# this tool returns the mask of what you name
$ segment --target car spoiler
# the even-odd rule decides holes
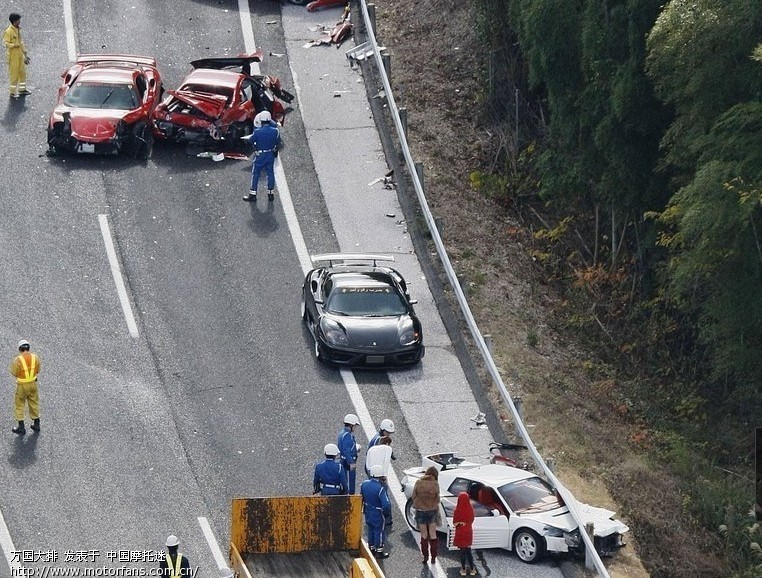
[[[372,254],[338,253],[333,253],[331,254],[317,254],[311,256],[311,261],[314,263],[321,261],[329,261],[332,266],[334,261],[372,261],[375,267],[377,261],[395,261],[394,256],[390,255]]]
[[[237,57],[226,57],[208,58],[195,60],[190,63],[194,69],[213,69],[217,70],[228,69],[239,69],[245,74],[250,75],[250,66],[252,62],[262,62],[262,51],[258,50],[248,55],[240,55]]]
[[[156,59],[152,57],[124,54],[79,54],[76,59],[76,63],[80,64],[95,63],[121,63],[141,65],[146,65],[156,67],[157,65]]]

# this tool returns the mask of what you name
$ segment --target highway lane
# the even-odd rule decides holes
[[[38,187],[62,205],[51,226],[55,233],[33,250],[43,263],[55,263],[71,273],[63,284],[57,278],[35,281],[34,287],[53,287],[37,327],[59,319],[65,334],[46,333],[43,343],[56,357],[64,340],[72,355],[61,360],[75,383],[92,381],[93,366],[103,373],[106,416],[101,416],[95,433],[76,426],[76,439],[56,437],[62,447],[44,465],[63,474],[55,489],[67,502],[88,473],[100,475],[92,482],[90,512],[80,516],[81,500],[62,512],[47,506],[55,492],[47,487],[37,494],[19,492],[0,503],[19,547],[59,547],[19,529],[31,512],[55,534],[96,545],[116,542],[127,548],[155,547],[169,530],[187,534],[188,552],[211,568],[210,553],[196,525],[195,515],[208,515],[222,545],[227,539],[227,507],[231,496],[308,493],[312,467],[324,443],[333,440],[342,415],[352,408],[338,374],[315,363],[297,315],[301,272],[279,203],[249,207],[239,200],[248,180],[248,165],[188,157],[182,149],[162,145],[145,165],[122,159],[42,159],[23,153],[19,157]],[[239,53],[244,42],[233,3],[184,2],[182,15],[161,3],[141,2],[75,3],[76,38],[81,51],[144,52],[158,56],[169,85],[174,87],[187,70],[187,61],[200,56]],[[288,146],[281,157],[310,252],[339,248],[321,196],[299,113],[290,115],[284,131]],[[97,214],[109,215],[142,336],[136,342],[128,337],[97,233]],[[372,416],[391,417],[401,426],[397,438],[404,446],[402,465],[418,465],[417,448],[407,430],[387,376],[360,374],[361,388],[370,401]],[[256,41],[266,52],[287,53],[280,31],[278,3],[251,2]],[[393,538],[411,547],[386,563],[391,577],[418,567],[414,545],[399,516]],[[66,394],[51,393],[48,399],[62,418],[82,407],[88,415],[99,407],[85,393],[71,405]],[[40,71],[50,84],[36,87],[49,101],[35,112],[39,125],[51,105],[61,64]],[[266,59],[262,69],[282,77],[287,88],[293,87],[286,59],[276,56]],[[50,55],[66,50],[62,35],[38,35]],[[5,232],[11,240],[25,231],[24,217],[8,207],[17,229]],[[83,462],[74,459],[82,435],[93,454]],[[78,372],[71,372],[67,363],[85,350],[88,360]],[[43,123],[25,142],[39,153]],[[7,116],[23,129],[24,114]],[[108,527],[115,519],[125,520],[117,533]],[[16,451],[22,462],[32,455],[26,449]],[[120,466],[110,471],[112,456],[119,456]],[[51,219],[43,205],[35,216]],[[17,302],[11,298],[2,305],[6,312]],[[73,224],[91,220],[81,233]],[[61,242],[64,255],[49,254]],[[42,30],[52,32],[59,24],[52,22]],[[63,516],[77,519],[69,529]],[[42,182],[37,174],[41,169],[49,174]]]

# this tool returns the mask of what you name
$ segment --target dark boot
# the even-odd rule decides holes
[[[383,547],[380,547],[375,550],[374,554],[375,558],[380,559],[384,559],[389,557],[389,552],[386,552]]]
[[[30,426],[33,431],[38,432],[40,431],[40,419],[38,418],[36,418],[31,426]]]
[[[24,420],[20,420],[17,427],[12,428],[12,432],[19,435],[25,435],[26,432]]]
[[[274,191],[272,190],[268,190],[268,201],[273,201],[274,199]]]
[[[429,549],[428,540],[422,537],[420,540],[420,543],[422,555],[422,563],[428,563],[429,555]]]
[[[433,565],[436,561],[438,550],[438,544],[439,540],[437,538],[429,540],[430,549],[431,553],[431,562]]]

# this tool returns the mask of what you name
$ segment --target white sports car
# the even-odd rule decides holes
[[[405,516],[409,525],[416,531],[415,511],[412,505],[412,494],[414,485],[428,467],[435,466],[438,470],[441,502],[439,532],[448,533],[448,548],[455,549],[452,543],[454,533],[452,519],[458,495],[462,492],[468,492],[474,509],[473,548],[500,548],[515,551],[519,558],[526,563],[535,563],[547,552],[584,553],[584,544],[578,527],[558,493],[543,479],[525,470],[497,464],[484,465],[468,462],[449,453],[424,456],[423,467],[407,469],[401,485],[408,499],[405,508]],[[622,537],[630,528],[615,518],[613,511],[577,503],[583,522],[594,524],[594,544],[600,555],[609,555],[624,545]]]

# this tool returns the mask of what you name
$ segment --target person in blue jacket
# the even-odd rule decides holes
[[[371,478],[363,482],[360,490],[362,498],[364,515],[367,527],[369,547],[375,558],[387,558],[390,554],[384,550],[385,540],[385,533],[386,521],[391,513],[391,502],[389,498],[382,465],[373,465],[370,472]]]
[[[369,449],[379,443],[380,438],[387,436],[391,437],[390,433],[391,434],[395,432],[395,427],[393,421],[389,419],[383,419],[379,425],[379,431],[373,436],[369,442],[368,447]]]
[[[346,471],[347,475],[347,486],[349,494],[354,494],[356,489],[356,469],[359,446],[356,441],[354,434],[355,427],[359,426],[360,422],[357,416],[353,414],[347,414],[344,418],[344,427],[339,431],[338,436],[337,445],[339,449],[341,458],[341,463]]]
[[[256,115],[254,121],[255,128],[248,141],[254,150],[254,160],[252,166],[251,184],[249,193],[243,196],[243,200],[257,202],[257,189],[262,170],[266,170],[268,194],[268,201],[272,201],[274,197],[275,178],[274,173],[274,162],[277,155],[280,139],[280,134],[277,124],[273,122],[270,112],[265,110]]]
[[[336,460],[339,454],[339,450],[336,444],[326,444],[324,448],[325,460],[315,465],[313,482],[314,490],[313,494],[330,495],[342,495],[347,493],[347,482],[346,473],[342,465]]]

